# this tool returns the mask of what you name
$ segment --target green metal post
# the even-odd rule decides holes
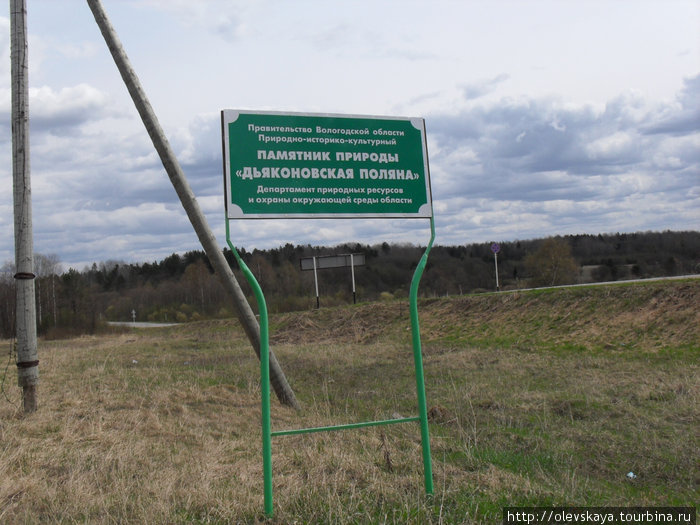
[[[264,509],[267,517],[273,517],[272,457],[271,446],[270,384],[269,365],[269,327],[267,305],[262,290],[254,275],[243,261],[230,240],[229,222],[227,218],[226,223],[226,236],[227,242],[243,273],[254,292],[258,304],[260,319],[260,358],[261,392],[262,439],[263,457],[264,497]]]
[[[272,436],[277,436],[292,435],[330,431],[335,431],[367,427],[420,421],[420,417],[410,417],[406,418],[397,418],[388,420],[384,420],[364,422],[318,427],[295,429],[272,432]]]
[[[419,323],[417,307],[417,298],[418,286],[427,262],[429,252],[434,241],[435,235],[434,219],[430,217],[431,237],[429,243],[414,273],[410,289],[410,313],[415,369],[419,415],[421,431],[422,454],[423,456],[425,489],[427,494],[432,495],[434,491],[433,486],[432,466],[430,446],[424,376]]]

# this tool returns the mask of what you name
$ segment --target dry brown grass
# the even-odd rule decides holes
[[[5,523],[178,523],[246,523],[263,521],[257,364],[241,335],[236,333],[233,345],[221,348],[221,337],[205,341],[200,330],[195,336],[188,327],[181,333],[176,329],[97,337],[42,344],[40,411],[26,418],[19,413],[18,392],[14,392],[15,404],[0,404],[0,522]],[[383,442],[378,431],[361,431],[353,434],[280,437],[274,447],[275,493],[278,523],[286,523],[290,516],[306,515],[309,523],[344,523],[349,515],[368,517],[360,510],[348,510],[348,502],[363,507],[368,495],[383,494],[411,509],[421,497],[420,449],[416,429],[389,431]],[[328,406],[328,390],[321,389],[308,399],[303,415],[275,405],[273,415],[277,428],[338,423]],[[342,351],[335,347],[326,351],[329,358]]]
[[[255,389],[245,390],[219,385],[203,388],[185,374],[169,383],[160,380],[158,356],[140,351],[141,337],[121,335],[42,346],[41,409],[31,417],[20,417],[16,407],[3,406],[1,411],[0,458],[0,519],[6,523],[45,520],[125,523],[141,515],[163,523],[172,519],[174,509],[180,506],[187,510],[189,501],[200,501],[204,508],[227,509],[232,499],[240,501],[252,496],[246,489],[255,483],[249,474],[257,469],[257,458],[247,436],[257,431],[249,415],[257,404]],[[241,480],[235,499],[231,497],[232,480]]]
[[[666,288],[617,289],[586,293],[523,294],[425,301],[421,306],[436,493],[432,501],[424,496],[418,427],[411,424],[335,433],[277,437],[273,440],[275,523],[495,523],[504,505],[676,505],[697,503],[699,492],[700,355],[697,316],[700,285],[683,283]],[[9,368],[4,386],[11,402],[0,402],[0,523],[263,523],[257,360],[234,321],[210,321],[169,328],[40,343],[41,375],[38,412],[26,418],[19,412],[19,393]],[[305,408],[300,414],[273,403],[274,430],[414,415],[415,393],[406,307],[401,303],[386,303],[273,316],[273,346]],[[624,477],[631,469],[639,477],[632,483]]]

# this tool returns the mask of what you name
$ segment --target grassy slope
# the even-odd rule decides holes
[[[431,425],[436,495],[432,501],[424,498],[418,429],[413,424],[313,435],[278,437],[273,441],[276,517],[278,523],[497,523],[504,505],[689,505],[699,501],[700,339],[700,280],[623,285],[424,300],[419,304]],[[250,523],[263,521],[257,362],[238,326],[232,321],[210,322],[41,344],[40,411],[24,419],[17,409],[19,396],[10,367],[4,385],[11,402],[0,405],[0,521],[4,523],[49,522]],[[272,345],[305,409],[299,414],[274,404],[273,428],[277,429],[414,415],[415,399],[407,305],[396,301],[273,316]]]

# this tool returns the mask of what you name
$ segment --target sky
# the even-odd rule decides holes
[[[553,235],[700,229],[700,4],[695,0],[510,1],[506,0],[347,0],[101,0],[220,245],[226,245],[220,114],[222,109],[414,117],[425,118],[437,244],[450,245],[531,239]],[[65,270],[108,261],[151,262],[201,247],[126,90],[85,0],[28,0],[30,155],[35,253],[57,255]],[[426,244],[431,236],[427,219],[294,220],[236,220],[231,223],[231,242],[247,250],[273,248],[289,243],[331,246],[347,242]],[[10,30],[9,9],[0,15],[0,114],[0,156],[0,264],[14,259],[11,148]]]

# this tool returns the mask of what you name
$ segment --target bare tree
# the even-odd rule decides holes
[[[532,277],[530,282],[534,286],[551,286],[575,283],[578,270],[577,264],[572,254],[571,246],[564,240],[557,238],[546,238],[535,252],[527,255],[525,259],[525,265]]]
[[[15,281],[13,277],[16,272],[14,261],[6,261],[0,268],[0,338],[13,338],[16,331],[16,318],[15,314],[16,298],[16,292]]]
[[[51,254],[47,255],[36,253],[34,259],[34,264],[36,277],[37,301],[37,320],[41,328],[45,316],[49,316],[53,321],[53,325],[57,327],[57,313],[55,281],[60,267],[60,260],[58,254]],[[47,313],[42,313],[43,305],[47,305]]]
[[[233,298],[238,316],[255,351],[260,357],[260,330],[258,322],[220,248],[199,206],[175,155],[161,127],[135,72],[99,0],[87,0],[108,47],[157,152],[196,233],[215,271]],[[298,402],[274,354],[270,352],[270,377],[272,386],[281,403],[298,408]]]

